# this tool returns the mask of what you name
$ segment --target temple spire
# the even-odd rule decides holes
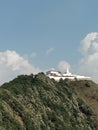
[[[71,74],[69,71],[69,67],[67,66],[66,70],[66,74],[72,75]]]

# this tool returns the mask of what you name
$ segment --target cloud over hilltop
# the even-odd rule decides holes
[[[59,61],[57,68],[61,71],[65,72],[67,67],[68,68],[72,70],[75,73],[82,75],[89,76],[95,81],[98,83],[98,34],[97,32],[93,32],[86,35],[82,41],[81,39],[80,47],[80,51],[82,55],[82,58],[73,66],[75,66],[74,69],[70,67],[72,66],[65,60],[63,60]],[[17,52],[9,50],[1,52],[0,53],[0,84],[4,83],[5,82],[9,81],[16,77],[17,75],[24,74],[37,73],[41,71],[38,67],[36,67],[33,65],[29,63],[28,59],[34,58],[38,55],[36,53],[32,53],[29,58],[25,58],[17,53]],[[53,48],[49,48],[46,53],[48,55],[50,55],[54,50]]]
[[[82,54],[82,58],[80,60],[79,58],[78,64],[77,62],[74,66],[74,69],[72,68],[72,70],[73,72],[81,75],[90,76],[94,81],[98,83],[98,33],[96,32],[92,32],[88,34],[83,38],[85,39],[81,40],[80,45],[80,53]],[[71,69],[72,66],[65,60],[61,60],[63,61],[60,61],[58,65],[58,69],[61,71],[66,71],[66,67],[67,68]]]
[[[81,42],[81,53],[85,55],[91,55],[95,53],[96,52],[98,52],[98,33],[97,32],[93,32],[88,34],[87,35]]]
[[[59,62],[58,66],[57,66],[59,70],[63,72],[66,71],[67,68],[70,69],[70,65],[67,61],[63,60]]]
[[[1,80],[0,84],[1,84],[12,79],[18,75],[23,74],[37,73],[41,70],[39,68],[35,67],[28,62],[29,61],[25,59],[17,53],[15,51],[7,50],[8,51],[0,52],[0,82]]]
[[[78,72],[91,76],[97,83],[98,81],[98,34],[97,32],[93,32],[88,34],[87,34],[83,40],[81,42],[81,46],[80,50],[83,55],[82,59],[79,61]]]

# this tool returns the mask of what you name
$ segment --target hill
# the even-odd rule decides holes
[[[23,75],[19,76],[15,79],[14,80],[4,84],[0,87],[0,130],[98,130],[98,109],[97,111],[98,105],[98,85],[91,81],[80,81],[60,80],[61,81],[57,82],[54,80],[47,77],[42,73],[40,73],[34,76],[33,74],[28,76],[27,75]]]

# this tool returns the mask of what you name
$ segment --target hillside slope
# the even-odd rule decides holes
[[[39,73],[39,74],[35,76],[31,75],[27,76],[28,75],[23,75],[19,76],[15,79],[12,81],[8,83],[6,83],[0,87],[0,130],[98,130],[98,114],[97,110],[98,102],[98,89],[96,84],[91,81],[78,81],[60,80],[60,83],[46,77],[43,73]]]

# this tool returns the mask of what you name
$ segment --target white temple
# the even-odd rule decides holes
[[[62,73],[58,71],[57,71],[54,69],[52,69],[46,72],[46,74],[49,78],[53,79],[52,78],[56,80],[57,81],[59,81],[61,79],[65,80],[63,79],[77,80],[91,80],[91,78],[89,77],[84,76],[76,75],[70,73],[68,67],[66,71],[67,72]]]

